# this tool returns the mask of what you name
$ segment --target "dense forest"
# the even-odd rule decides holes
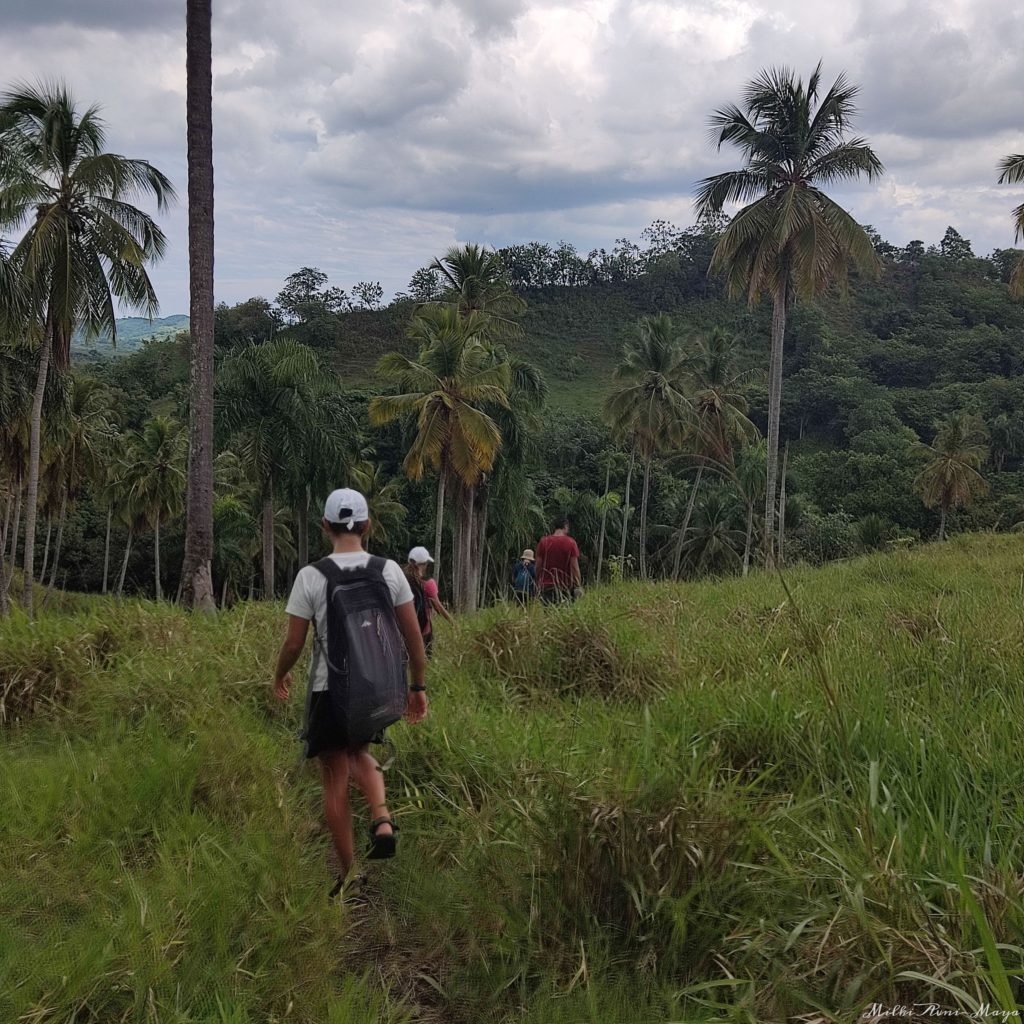
[[[508,367],[502,443],[477,503],[476,535],[466,541],[483,547],[476,578],[450,583],[477,588],[476,599],[503,595],[512,558],[541,535],[550,517],[567,511],[583,552],[585,578],[742,572],[749,563],[751,498],[763,469],[763,446],[755,440],[765,423],[769,309],[729,300],[708,266],[722,222],[708,222],[684,230],[656,221],[641,238],[582,256],[569,245],[522,244],[491,254],[465,247],[494,263],[489,307],[504,329],[494,360]],[[934,536],[941,529],[1013,529],[1024,520],[1022,385],[1024,310],[1006,288],[1020,252],[1006,249],[981,259],[952,227],[937,244],[895,247],[869,232],[885,267],[879,281],[852,278],[848,291],[794,306],[787,336],[781,438],[786,447],[784,559],[818,561]],[[364,282],[346,293],[313,267],[293,273],[273,300],[258,297],[216,310],[218,455],[214,573],[218,593],[225,602],[262,592],[265,573],[280,591],[299,564],[319,550],[317,506],[327,488],[349,482],[368,493],[376,523],[373,547],[398,558],[411,543],[434,542],[437,492],[430,466],[409,472],[416,427],[410,413],[374,425],[367,409],[375,397],[400,391],[392,360],[415,355],[424,342],[422,311],[444,295],[461,269],[455,259],[437,261],[414,274],[406,292],[384,307],[379,287]],[[44,456],[40,570],[50,581],[74,589],[174,595],[181,561],[188,376],[188,335],[148,342],[131,356],[77,367],[52,397]],[[724,421],[722,451],[707,451],[708,438],[668,438],[648,449],[631,441],[609,409],[624,348],[659,333],[685,355],[685,375],[695,396],[711,394]],[[961,503],[924,502],[924,472],[950,442],[977,453],[978,474]],[[8,429],[4,521],[8,555],[17,544],[19,431]],[[2,370],[9,395],[33,373],[31,362],[8,349]],[[440,568],[446,581],[457,565],[451,553],[460,524],[446,521]]]

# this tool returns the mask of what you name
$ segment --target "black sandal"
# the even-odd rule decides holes
[[[371,860],[392,858],[395,854],[396,848],[396,834],[398,829],[390,816],[384,816],[372,820],[370,824],[370,843],[367,858]],[[390,825],[392,830],[390,834],[381,835],[377,832],[384,824]]]
[[[334,884],[328,894],[328,899],[335,899],[340,895],[343,903],[362,905],[369,901],[364,890],[365,884],[367,880],[366,876],[361,874],[346,879],[338,875]]]

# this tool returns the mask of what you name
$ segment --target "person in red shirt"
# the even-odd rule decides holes
[[[581,585],[579,562],[580,551],[575,540],[569,536],[570,521],[564,517],[555,521],[551,534],[541,539],[536,548],[536,576],[542,602],[550,603],[571,600]]]

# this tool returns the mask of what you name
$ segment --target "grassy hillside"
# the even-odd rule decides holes
[[[167,340],[188,329],[190,318],[182,313],[154,320],[138,317],[122,318],[117,320],[116,347],[108,335],[87,339],[81,331],[76,332],[72,345],[72,349],[76,361],[98,358],[123,357],[139,350],[146,340]]]
[[[399,755],[387,778],[402,828],[398,860],[371,871],[372,906],[349,910],[326,904],[328,840],[320,819],[317,782],[295,745],[302,693],[284,710],[268,702],[268,672],[281,628],[280,606],[244,605],[211,621],[187,618],[173,607],[85,600],[30,627],[18,619],[0,624],[0,1019],[13,1021],[310,1022],[454,1022],[851,1021],[876,1001],[1009,1008],[1022,994],[1024,792],[1020,785],[1020,724],[1024,719],[1024,541],[1017,537],[979,537],[789,575],[792,602],[775,576],[689,585],[630,585],[590,593],[576,608],[549,612],[494,608],[440,635],[428,724],[394,729]]]

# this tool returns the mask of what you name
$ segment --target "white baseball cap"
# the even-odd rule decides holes
[[[350,527],[354,524],[367,521],[369,517],[368,505],[364,496],[358,491],[348,488],[335,489],[327,498],[324,507],[323,517],[331,523]]]
[[[410,550],[408,557],[409,562],[420,564],[428,563],[434,561],[426,547],[422,546],[416,546]]]

